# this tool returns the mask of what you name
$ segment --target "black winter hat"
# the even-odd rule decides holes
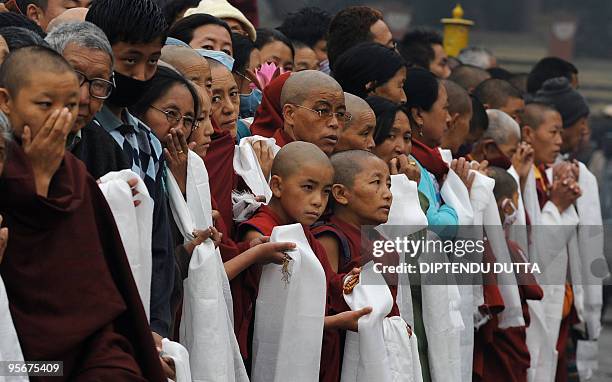
[[[581,118],[589,115],[590,111],[589,107],[585,99],[579,92],[572,88],[566,77],[557,77],[545,81],[541,89],[535,95],[534,101],[549,104],[552,106],[561,114],[564,128],[570,127]]]

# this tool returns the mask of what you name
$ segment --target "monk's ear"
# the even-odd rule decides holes
[[[454,129],[456,123],[460,116],[460,113],[454,113],[452,114],[451,115],[451,119],[448,125],[450,130]]]
[[[282,193],[282,178],[277,175],[273,175],[270,180],[269,185],[274,197],[278,199],[279,198],[281,197]]]
[[[332,187],[332,194],[335,201],[339,204],[345,206],[349,203],[348,197],[349,191],[344,185],[340,184],[334,184]]]
[[[532,143],[532,139],[534,132],[534,130],[528,125],[524,125],[521,130],[521,136],[523,141],[530,144]]]
[[[5,88],[0,88],[0,109],[4,114],[8,116],[10,113],[10,98],[11,100],[8,90]]]
[[[293,105],[289,104],[285,104],[282,110],[283,114],[283,118],[289,125],[293,125],[294,124],[295,114],[295,108]]]
[[[41,23],[44,18],[44,13],[43,9],[34,4],[29,4],[26,9],[26,10],[25,14],[27,18],[33,21],[37,24],[42,27]]]

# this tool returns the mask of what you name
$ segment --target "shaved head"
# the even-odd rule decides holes
[[[508,198],[512,199],[514,194],[518,191],[518,186],[514,177],[502,168],[496,167],[488,167],[486,171],[488,176],[495,180],[495,184],[493,192],[497,201],[501,200],[503,198]]]
[[[191,48],[171,45],[163,46],[162,53],[160,59],[175,67],[178,70],[182,72],[182,69],[192,66],[197,63],[207,63],[207,60],[202,57],[201,55]]]
[[[315,145],[307,142],[297,141],[283,146],[274,159],[271,171],[271,176],[276,175],[282,178],[287,178],[299,173],[300,169],[305,165],[310,165],[333,168],[328,156]]]
[[[349,93],[345,92],[344,94],[345,98],[345,103],[348,114],[349,113],[354,117],[355,117],[368,112],[374,113],[368,103],[363,99],[359,97]],[[345,124],[345,128],[349,127],[351,122],[349,121]],[[354,118],[350,121],[352,121],[356,120]]]
[[[496,109],[490,109],[486,111],[489,120],[489,124],[488,128],[483,135],[483,139],[491,138],[498,144],[503,144],[512,138],[520,141],[521,133],[520,128],[517,122],[504,112]]]
[[[363,150],[349,150],[333,154],[330,159],[334,169],[334,184],[341,184],[351,189],[354,185],[355,177],[365,169],[366,169],[369,161],[380,161],[385,167],[387,166],[382,159],[370,152]]]
[[[84,22],[89,9],[87,8],[77,7],[79,8],[72,8],[65,11],[61,14],[53,19],[47,26],[47,32],[51,31],[56,27],[62,24],[70,22]]]
[[[281,107],[285,106],[287,104],[302,104],[312,93],[321,91],[323,90],[342,91],[341,87],[335,79],[319,71],[311,70],[307,70],[294,73],[289,77],[285,83],[281,92]]]
[[[488,79],[492,76],[485,70],[475,66],[469,65],[460,65],[454,69],[448,79],[453,81],[461,86],[469,92],[472,92],[479,84]]]
[[[537,129],[544,121],[546,114],[551,112],[558,113],[556,109],[550,105],[538,102],[536,102],[527,104],[521,116],[521,127],[525,126],[529,126],[533,129]]]
[[[448,100],[449,104],[449,112],[451,115],[456,113],[460,114],[464,114],[469,112],[472,108],[472,102],[470,98],[469,93],[462,87],[456,83],[450,80],[444,80],[443,83],[447,91]]]
[[[16,51],[10,53],[0,68],[0,87],[5,88],[12,97],[16,97],[19,91],[23,88],[29,86],[31,82],[35,79],[38,73],[42,71],[57,74],[72,73],[76,76],[73,68],[61,55],[49,48],[41,46],[31,46],[15,50]]]

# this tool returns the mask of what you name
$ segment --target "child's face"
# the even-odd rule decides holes
[[[318,220],[325,210],[330,195],[334,172],[331,166],[304,165],[300,168],[298,173],[292,175],[281,179],[277,177],[271,181],[271,187],[275,197],[279,200],[286,217],[292,221],[306,225],[311,225]]]
[[[346,196],[348,203],[345,207],[352,211],[358,218],[361,225],[376,225],[385,223],[387,221],[392,201],[392,195],[390,190],[391,180],[389,170],[385,162],[378,158],[368,158],[363,160],[362,166],[363,170],[355,175],[353,187],[347,192]]]
[[[33,138],[35,137],[51,114],[56,110],[67,108],[72,115],[72,122],[77,118],[80,95],[79,85],[76,74],[70,70],[59,74],[47,71],[40,71],[31,77],[13,96],[5,89],[1,89],[0,106],[9,119],[14,132],[17,137],[22,137],[24,126],[29,126]]]
[[[518,204],[519,195],[517,190],[512,196],[512,198],[504,197],[497,200],[498,208],[499,213],[502,225],[508,216],[516,215]]]

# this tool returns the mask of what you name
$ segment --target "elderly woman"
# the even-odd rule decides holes
[[[118,168],[130,168],[131,164],[121,149],[107,132],[92,124],[92,120],[97,112],[101,110],[104,102],[110,95],[114,87],[113,72],[114,60],[110,43],[101,29],[89,22],[68,23],[57,26],[46,38],[47,43],[70,63],[77,73],[80,84],[80,95],[78,116],[67,141],[67,147],[71,152],[85,163],[92,176],[97,179],[103,175]]]

